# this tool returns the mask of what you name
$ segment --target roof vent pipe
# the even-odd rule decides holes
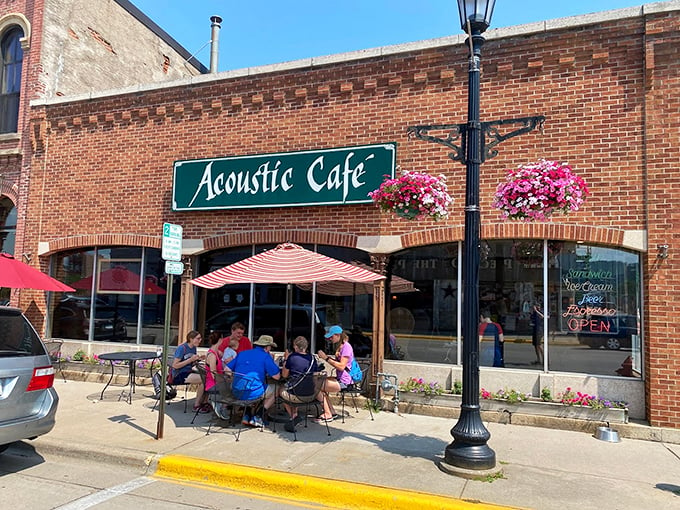
[[[218,69],[219,37],[219,31],[221,27],[222,17],[215,15],[210,18],[211,24],[211,45],[210,66],[209,73],[216,73]]]

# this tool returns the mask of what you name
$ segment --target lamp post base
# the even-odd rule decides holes
[[[497,466],[490,469],[468,469],[459,467],[449,464],[444,460],[443,460],[438,463],[439,469],[443,472],[458,477],[467,479],[476,480],[499,477],[502,473],[502,468]]]
[[[445,448],[445,456],[441,468],[449,473],[448,469],[457,470],[462,470],[476,472],[479,477],[483,471],[491,471],[495,473],[500,471],[496,469],[496,456],[494,451],[486,444],[474,444],[455,440]]]

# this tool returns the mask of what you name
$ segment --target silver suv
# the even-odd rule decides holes
[[[4,451],[13,442],[26,439],[33,439],[50,431],[54,426],[58,400],[58,396],[53,386],[55,371],[49,356],[37,333],[19,309],[10,307],[0,306],[0,452]]]

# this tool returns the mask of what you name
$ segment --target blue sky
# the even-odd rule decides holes
[[[327,0],[259,0],[252,3],[240,0],[131,0],[134,4],[203,63],[208,67],[210,58],[210,17],[215,14],[223,18],[220,40],[219,71],[229,70],[435,38],[461,33],[456,0],[346,0],[339,2]],[[569,16],[643,5],[645,0],[497,0],[491,28],[504,27]]]

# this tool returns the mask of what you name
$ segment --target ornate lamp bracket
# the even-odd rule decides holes
[[[516,136],[533,131],[537,126],[542,134],[545,120],[545,116],[534,116],[514,119],[506,119],[482,123],[482,130],[484,142],[483,156],[483,160],[491,159],[496,156],[499,152],[493,148],[503,141]],[[498,128],[501,126],[518,124],[522,125],[507,134],[502,134]],[[488,138],[492,141],[487,142]]]
[[[448,124],[420,125],[408,127],[407,132],[408,136],[431,142],[438,143],[454,150],[448,155],[451,160],[467,164],[465,156],[468,130],[480,126],[471,126],[467,124]],[[499,152],[493,148],[504,140],[532,131],[538,127],[542,132],[545,119],[545,115],[512,119],[506,119],[480,123],[484,140],[482,158],[482,162],[495,157]],[[506,134],[501,133],[500,126],[519,124],[518,128]],[[446,131],[445,136],[438,137],[429,133],[433,131]],[[455,143],[460,139],[459,146]]]

